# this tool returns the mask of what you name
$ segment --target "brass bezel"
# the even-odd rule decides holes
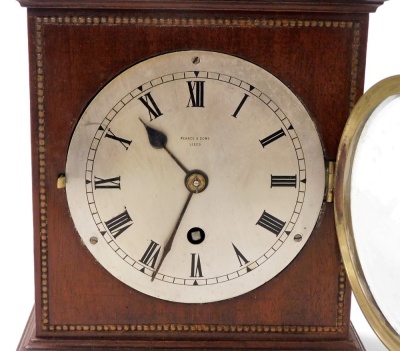
[[[354,238],[354,234],[351,219],[351,206],[350,190],[353,162],[356,149],[362,132],[368,120],[374,111],[386,100],[391,97],[400,96],[400,75],[382,80],[371,88],[363,95],[354,108],[345,127],[339,147],[336,167],[335,180],[334,201],[336,228],[341,252],[345,267],[355,296],[363,313],[371,326],[377,335],[389,350],[400,350],[400,336],[390,324],[379,308],[372,294],[363,272],[363,267],[361,266]]]

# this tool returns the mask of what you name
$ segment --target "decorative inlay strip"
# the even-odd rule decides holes
[[[360,40],[360,23],[355,23],[353,31],[353,42],[352,49],[353,47],[352,56],[351,79],[350,101],[349,102],[349,115],[355,105],[357,101],[357,97],[358,69],[359,67],[358,62],[359,58]]]
[[[36,28],[36,43],[35,47],[36,63],[36,77],[38,128],[38,146],[39,168],[39,188],[40,228],[40,251],[41,273],[41,300],[42,304],[41,308],[42,316],[42,329],[46,330],[49,324],[48,301],[48,256],[47,205],[46,182],[46,163],[45,124],[45,116],[44,101],[45,97],[44,93],[43,50],[42,28],[41,21],[37,21]]]
[[[338,293],[337,310],[336,325],[338,328],[339,332],[344,332],[344,328],[343,330],[344,324],[343,318],[344,310],[344,300],[345,290],[347,282],[347,278],[345,268],[343,262],[341,262],[340,270],[338,280],[339,289]]]
[[[239,18],[235,19],[211,18],[179,18],[149,17],[130,17],[108,16],[90,17],[80,16],[69,16],[59,17],[52,16],[48,17],[37,17],[37,22],[45,24],[62,24],[93,25],[133,25],[170,26],[220,26],[243,27],[247,27],[290,28],[312,28],[316,27],[339,28],[352,28],[356,24],[351,21],[310,20],[274,19],[251,19]]]
[[[201,325],[179,324],[97,325],[54,325],[49,322],[48,277],[48,241],[47,218],[46,169],[46,152],[45,135],[46,119],[44,105],[45,98],[43,56],[44,49],[43,34],[44,26],[51,24],[66,25],[122,25],[183,26],[187,27],[196,26],[262,27],[271,28],[312,28],[319,27],[349,29],[353,29],[353,46],[351,76],[351,90],[349,98],[349,111],[355,106],[358,78],[358,58],[360,46],[360,23],[351,21],[302,20],[282,19],[251,19],[239,18],[235,19],[209,18],[175,18],[153,17],[125,17],[111,16],[103,17],[67,16],[61,17],[49,16],[44,17],[36,17],[36,40],[35,44],[36,64],[38,131],[39,159],[39,187],[40,209],[40,239],[41,261],[41,327],[43,331],[74,332],[130,331],[141,332],[176,332],[213,332],[236,333],[327,333],[344,333],[344,298],[347,279],[343,264],[341,264],[338,280],[338,291],[336,325],[332,326],[256,325]]]
[[[119,332],[123,331],[126,332],[130,331],[135,332],[198,332],[243,333],[277,333],[281,334],[286,333],[322,333],[320,332],[331,333],[343,332],[343,328],[335,326],[317,326],[271,325],[218,325],[214,324],[208,325],[178,324],[148,324],[126,325],[51,325],[45,330],[61,332],[72,331],[93,332],[114,331]]]

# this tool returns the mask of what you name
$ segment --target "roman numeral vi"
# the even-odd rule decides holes
[[[190,277],[203,277],[201,263],[199,254],[192,253],[191,256],[191,272]]]

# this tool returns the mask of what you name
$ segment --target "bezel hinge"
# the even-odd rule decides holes
[[[334,199],[334,184],[336,161],[327,161],[326,164],[326,182],[325,197],[325,201],[328,203],[332,203]]]

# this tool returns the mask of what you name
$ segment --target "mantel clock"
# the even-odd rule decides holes
[[[19,348],[23,350],[245,349],[276,350],[364,350],[349,320],[351,291],[337,241],[334,216],[333,175],[340,138],[348,117],[363,89],[368,17],[383,1],[363,0],[321,1],[210,1],[135,1],[19,0],[28,9],[32,126],[33,183],[36,303]]]

